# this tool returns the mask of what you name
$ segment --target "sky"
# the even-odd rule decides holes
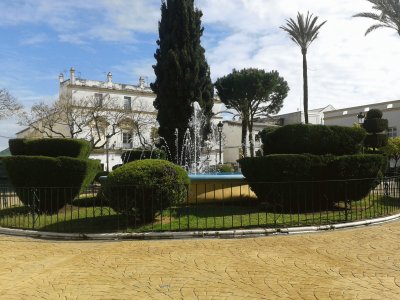
[[[396,31],[388,29],[377,30],[364,37],[365,30],[373,24],[373,20],[351,17],[356,13],[373,10],[371,3],[365,0],[197,0],[194,5],[203,11],[202,23],[204,27],[202,42],[211,71],[212,81],[237,69],[253,67],[268,71],[276,70],[288,81],[290,92],[280,113],[292,112],[302,108],[302,59],[300,50],[280,27],[284,25],[288,18],[296,18],[297,12],[312,13],[319,17],[319,22],[327,20],[318,37],[310,47],[308,53],[309,95],[309,108],[325,107],[330,104],[338,109],[353,106],[400,99],[400,75],[398,71],[400,64],[400,37]],[[114,82],[136,84],[140,76],[144,76],[148,83],[154,80],[153,66],[160,15],[161,0],[0,0],[0,10],[2,14],[0,21],[0,88],[7,88],[28,110],[33,103],[54,101],[58,93],[58,77],[61,72],[68,79],[69,70],[73,65],[78,77],[104,81],[108,72],[112,72]],[[23,128],[17,124],[16,118],[0,121],[0,150],[7,147],[7,139]]]

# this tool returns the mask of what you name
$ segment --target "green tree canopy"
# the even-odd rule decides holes
[[[277,71],[266,72],[260,69],[251,68],[238,71],[234,69],[231,73],[219,79],[214,83],[221,101],[225,104],[228,109],[233,109],[238,112],[242,120],[242,136],[241,140],[242,144],[243,155],[246,156],[247,150],[246,144],[247,136],[247,131],[249,131],[250,151],[251,156],[254,156],[253,129],[253,125],[255,118],[278,113],[283,105],[283,101],[287,96],[289,89],[287,82],[281,77]]]
[[[187,129],[189,121],[193,113],[193,103],[197,101],[202,109],[207,121],[203,126],[206,135],[210,129],[209,123],[212,116],[213,98],[213,88],[210,76],[209,67],[205,58],[205,51],[200,42],[203,31],[201,24],[202,11],[194,8],[194,0],[163,0],[161,7],[161,20],[159,24],[159,38],[157,42],[158,48],[155,54],[156,63],[153,67],[157,80],[150,86],[157,95],[153,105],[158,111],[157,120],[159,124],[159,134],[165,141],[172,155],[172,159],[180,159],[175,142],[175,131],[178,130],[178,150],[182,147],[184,133]]]
[[[398,163],[400,160],[400,137],[396,137],[394,138],[389,138],[387,144],[382,148],[381,149],[383,152],[385,154],[390,158],[394,160],[395,164],[394,167],[396,168]]]

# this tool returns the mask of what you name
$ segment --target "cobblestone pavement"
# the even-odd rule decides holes
[[[240,239],[210,239],[154,241],[72,242],[48,241],[6,236],[0,236],[0,299],[277,299],[400,299],[400,221],[382,225],[330,232],[298,235]]]

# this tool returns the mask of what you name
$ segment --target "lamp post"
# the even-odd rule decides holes
[[[220,120],[219,123],[217,125],[219,136],[219,164],[222,164],[222,134],[223,124]]]
[[[365,116],[363,112],[359,112],[357,116],[358,120],[358,122],[361,126],[363,124]]]
[[[357,116],[358,120],[358,124],[362,127],[365,117],[364,113],[363,112],[359,112]],[[361,150],[364,155],[364,148],[362,144],[361,149]]]
[[[106,171],[109,172],[109,141],[110,137],[114,135],[115,134],[115,130],[116,124],[113,124],[112,127],[112,132],[110,136],[110,134],[106,134]],[[112,144],[115,145],[115,142]]]

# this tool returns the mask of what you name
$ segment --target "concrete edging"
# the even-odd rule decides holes
[[[66,240],[128,240],[126,239],[137,240],[166,239],[208,238],[235,238],[261,236],[282,235],[308,233],[331,230],[359,227],[384,223],[400,219],[400,213],[396,215],[372,219],[353,222],[328,225],[299,227],[279,228],[274,229],[266,228],[229,230],[213,231],[199,231],[177,232],[156,232],[134,233],[98,233],[94,234],[74,233],[67,233],[45,232],[30,230],[8,228],[0,227],[0,234],[16,236],[22,236],[43,239]]]

